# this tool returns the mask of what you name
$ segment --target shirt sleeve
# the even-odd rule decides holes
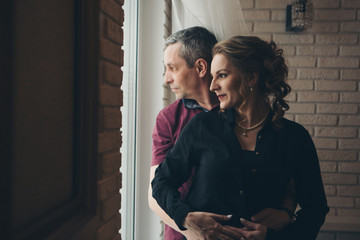
[[[158,165],[164,161],[167,153],[168,153],[170,149],[174,146],[174,142],[172,130],[169,122],[167,118],[165,117],[163,112],[161,111],[158,115],[156,119],[155,127],[154,127],[152,135],[152,153],[151,166]]]
[[[194,119],[188,123],[179,136],[175,145],[166,156],[166,160],[160,164],[155,173],[155,176],[152,182],[152,189],[153,196],[157,201],[159,205],[176,223],[180,230],[186,230],[183,226],[183,222],[186,216],[192,209],[180,199],[180,193],[178,189],[189,177],[195,164],[194,150],[192,148],[194,140],[196,141],[194,132]]]
[[[292,239],[299,239],[315,240],[318,233],[325,220],[325,217],[329,210],[323,186],[317,153],[313,142],[310,136],[306,130],[302,128],[302,130],[297,138],[295,145],[293,169],[294,177],[294,183],[297,200],[301,208],[297,213],[297,220],[289,226],[289,229],[292,233]]]

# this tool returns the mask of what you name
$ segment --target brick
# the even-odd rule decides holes
[[[335,195],[336,193],[336,187],[333,185],[324,185],[324,189],[327,196]]]
[[[339,139],[339,149],[358,149],[359,151],[360,147],[360,139]],[[357,131],[356,127],[355,129],[354,127],[354,131]]]
[[[320,125],[336,125],[337,121],[337,116],[332,115],[328,115],[310,114],[304,114],[300,115],[297,115],[295,120],[301,124],[308,125],[315,125],[319,126]]]
[[[103,240],[111,239],[115,236],[119,234],[119,230],[121,227],[121,218],[119,213],[116,213],[117,216],[113,218],[109,221],[105,223],[102,227],[98,229],[96,239]]]
[[[243,9],[254,8],[254,0],[242,0],[241,3],[241,8]]]
[[[122,24],[124,19],[124,13],[122,9],[120,4],[113,0],[100,0],[100,9],[102,10],[108,15],[114,19],[117,23]]]
[[[357,0],[342,0],[342,7],[345,8],[360,8],[360,2]]]
[[[332,137],[347,138],[356,137],[358,133],[356,128],[346,127],[316,127],[315,130],[316,136],[323,137]]]
[[[360,197],[360,186],[338,186],[338,194],[339,196]]]
[[[285,9],[283,10],[272,10],[271,13],[271,20],[278,21],[285,21],[286,17],[286,11]]]
[[[121,197],[122,196],[118,193],[111,197],[111,198],[100,203],[100,209],[101,215],[103,220],[106,221],[110,220],[115,215],[117,215],[120,209]]]
[[[289,57],[287,58],[288,64],[289,66],[296,67],[315,67],[316,62],[316,58],[312,57]]]
[[[348,126],[360,126],[360,116],[340,116],[339,123],[340,127],[341,125]]]
[[[345,92],[347,93],[342,93],[340,94],[340,98],[341,102],[347,102],[356,103],[360,103],[360,92]]]
[[[289,68],[288,77],[288,79],[295,79],[297,74],[297,70],[294,68]]]
[[[344,68],[355,68],[359,67],[359,60],[358,58],[354,58],[336,57],[320,57],[318,61],[318,66],[321,67],[325,67]]]
[[[338,102],[339,98],[339,94],[338,93],[324,92],[299,92],[298,95],[298,101],[301,102]]]
[[[358,106],[355,104],[318,104],[317,107],[317,112],[320,113],[330,113],[339,114],[343,113],[348,114],[353,114],[358,113]]]
[[[288,111],[290,113],[315,113],[315,104],[297,103],[290,103],[289,105],[290,107]]]
[[[285,113],[284,116],[286,119],[293,121],[295,121],[295,116],[291,114]]]
[[[340,46],[340,55],[345,56],[360,56],[360,46]],[[360,27],[360,22],[358,24]],[[360,33],[360,28],[359,31]]]
[[[118,23],[112,20],[111,18],[107,17],[106,19],[105,36],[115,42],[121,45],[123,44],[123,31],[122,26]]]
[[[339,8],[340,4],[340,0],[315,0],[317,1],[313,1],[313,7],[317,9],[320,8]]]
[[[360,238],[360,233],[358,232],[349,233],[347,232],[339,232],[338,236],[338,240],[359,240]]]
[[[320,56],[336,56],[338,53],[338,47],[336,46],[330,46],[324,45],[326,46],[298,46],[297,49],[297,55],[301,56],[301,55]]]
[[[311,28],[307,29],[307,32],[316,33],[334,33],[339,32],[339,29],[340,27],[338,22],[313,22],[313,26]]]
[[[121,48],[121,46],[112,42],[107,39],[101,38],[100,41],[100,56],[105,59],[110,61],[117,65],[122,66],[123,64],[123,51]]]
[[[324,138],[313,138],[314,143],[317,149],[336,149],[337,145],[337,143],[336,139]]]
[[[332,9],[330,10],[314,10],[314,20],[317,21],[334,21],[351,20],[355,20],[356,18],[356,12],[354,9],[348,10],[338,9],[334,10]]]
[[[360,198],[359,198],[357,199],[356,200],[356,208],[360,208]]]
[[[283,9],[288,3],[289,5],[289,1],[287,0],[267,1],[269,0],[256,0],[255,3],[255,8],[264,9],[277,9],[275,8]]]
[[[98,150],[99,152],[103,152],[113,150],[119,150],[122,142],[122,138],[121,133],[119,130],[111,130],[113,131],[109,131],[101,133],[98,134]]]
[[[340,91],[352,91],[356,90],[357,87],[356,82],[352,81],[315,81],[315,90],[320,90],[320,91],[324,90],[331,91],[329,90]]]
[[[332,232],[328,232],[320,231],[316,239],[317,240],[336,240],[336,236],[335,234],[337,233]]]
[[[292,90],[312,90],[314,89],[314,85],[312,80],[291,80],[287,83],[291,86]]]
[[[122,106],[122,92],[119,87],[111,86],[102,86],[104,87],[100,87],[100,97],[99,95],[100,104],[104,106],[114,106],[118,107]]]
[[[353,198],[339,197],[327,197],[327,200],[329,207],[354,207],[354,200]]]
[[[357,159],[357,151],[336,150],[318,150],[317,152],[320,160],[337,161],[356,161]]]
[[[337,164],[334,162],[326,162],[322,161],[321,160],[320,165],[321,172],[328,173],[332,173],[336,172],[337,168]]]
[[[268,10],[243,10],[244,19],[249,20],[269,20],[270,18],[270,11]]]
[[[105,107],[103,110],[104,128],[107,129],[120,128],[121,126],[121,117],[120,108],[114,107]]]
[[[296,100],[296,93],[294,92],[290,92],[285,98],[285,100],[291,102],[295,102]]]
[[[338,216],[349,217],[360,217],[360,209],[339,209],[337,210]],[[342,240],[349,239],[347,238],[343,238]],[[358,239],[359,238],[355,238],[354,240]]]
[[[322,177],[324,184],[357,184],[357,176],[354,174],[340,174],[328,173],[324,173],[323,172]]]
[[[106,61],[101,60],[100,63],[100,72],[99,70],[100,79],[102,83],[107,83],[118,86],[120,87],[122,83],[123,73],[121,70],[120,66],[116,65]]]
[[[119,182],[119,178],[121,177],[120,173],[116,173],[118,174],[114,174],[104,179],[99,180],[98,185],[98,199],[99,201],[103,201],[107,199],[109,199],[119,193],[120,186]]]
[[[329,212],[328,212],[327,216],[336,216],[336,210],[334,208],[330,208]]]
[[[266,22],[260,22],[258,23],[254,23],[254,30],[255,32],[264,33],[281,33],[285,31],[285,28],[284,23],[280,23]]]
[[[357,35],[353,34],[317,34],[316,37],[316,44],[356,44],[358,39]]]
[[[298,77],[302,79],[323,79],[321,80],[328,79],[338,79],[339,77],[339,71],[334,69],[317,69],[311,68],[309,69],[299,69],[298,72]]]
[[[284,47],[280,47],[283,49],[284,55],[285,56],[294,56],[295,54],[295,47],[293,46],[282,46]]]
[[[270,33],[269,34],[263,33],[256,33],[255,36],[257,36],[263,40],[269,42],[272,40],[272,37]]]
[[[299,35],[295,34],[290,34],[292,35],[286,34],[274,34],[273,39],[274,37],[274,41],[278,44],[313,44],[315,40],[315,39],[314,35],[310,34]]]
[[[360,70],[356,69],[358,70],[342,70],[341,73],[341,78],[347,80],[359,80],[360,78]]]
[[[360,32],[360,23],[359,21],[355,22],[357,21],[353,22],[345,22],[341,23],[340,28],[341,32],[351,32],[349,33],[356,32]]]
[[[108,153],[104,153],[101,158],[101,165],[100,170],[103,175],[107,175],[116,172],[118,172],[121,166],[121,155],[119,151],[115,151],[117,152]]]

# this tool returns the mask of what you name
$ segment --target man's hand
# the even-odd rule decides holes
[[[235,239],[246,240],[265,240],[266,235],[267,231],[267,227],[261,224],[252,222],[241,218],[241,223],[245,226],[242,228],[238,228],[230,226],[224,226],[224,232],[229,232],[230,230]]]
[[[253,216],[252,216],[251,220],[254,222],[259,223],[266,226],[271,229],[276,230],[278,231],[282,229],[290,223],[290,218],[288,214],[283,210],[279,210],[271,208],[267,208],[262,210]]]
[[[221,215],[211,213],[203,212],[189,212],[184,221],[184,227],[191,231],[195,235],[193,239],[202,240],[241,240],[233,236],[238,233],[234,232],[231,230],[224,227],[221,223],[230,220],[231,216]]]

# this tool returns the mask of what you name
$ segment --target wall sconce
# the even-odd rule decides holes
[[[293,3],[294,4],[288,5],[287,4],[286,13],[286,31],[291,32],[300,32],[312,26],[313,14],[313,9],[312,0],[298,0]]]

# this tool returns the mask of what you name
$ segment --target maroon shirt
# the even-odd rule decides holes
[[[159,112],[153,132],[152,137],[153,141],[152,148],[152,155],[151,166],[158,165],[164,161],[168,152],[175,144],[177,140],[180,133],[187,123],[197,114],[201,112],[205,111],[205,109],[198,105],[194,100],[187,99],[185,100],[178,100],[168,106]],[[170,226],[165,225],[164,240],[183,240],[183,235],[169,227]],[[188,181],[178,189],[181,194],[181,199],[184,200],[189,190],[192,179],[191,176]]]

